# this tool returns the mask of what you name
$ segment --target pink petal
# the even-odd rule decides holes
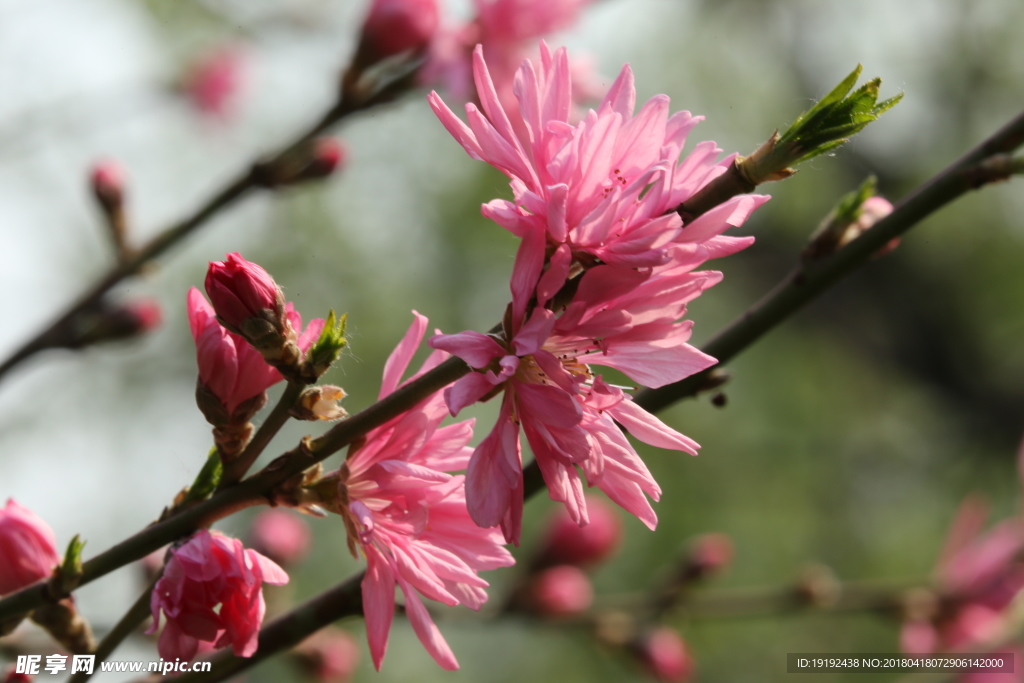
[[[487,367],[494,359],[505,355],[506,351],[497,342],[494,338],[475,331],[464,331],[457,334],[437,335],[428,340],[428,345],[432,348],[446,351],[463,359],[469,365],[474,368],[481,369]]]
[[[428,319],[417,312],[412,310],[414,320],[400,342],[390,355],[385,365],[379,398],[385,397],[396,389],[402,376],[406,370],[422,339],[427,328]]]
[[[367,561],[367,568],[362,583],[363,610],[365,618],[368,643],[375,668],[379,671],[387,649],[389,633],[394,613],[394,591],[396,578],[388,562],[378,549],[371,545],[364,545]]]
[[[457,670],[459,666],[457,660],[424,606],[417,593],[399,576],[398,583],[405,596],[406,614],[417,636],[427,651],[444,670]]]

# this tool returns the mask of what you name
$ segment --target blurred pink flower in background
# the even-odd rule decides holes
[[[161,657],[167,660],[178,658],[188,661],[196,656],[202,644],[219,648],[231,645],[236,656],[249,657],[256,651],[258,634],[266,609],[261,587],[264,582],[275,585],[286,584],[289,579],[287,573],[272,561],[253,550],[244,548],[241,542],[216,532],[200,530],[186,543],[172,551],[162,577],[157,583],[151,595],[152,625],[147,633],[156,633],[162,611],[167,621],[158,640],[158,650]]]
[[[373,0],[362,28],[355,60],[360,65],[371,65],[383,59],[408,52],[416,54],[426,51],[439,27],[440,15],[437,0]]]
[[[318,631],[301,643],[293,651],[304,669],[320,683],[343,683],[351,679],[360,661],[360,650],[355,638],[346,631],[335,627],[327,627]]]
[[[643,636],[636,645],[637,655],[641,663],[656,680],[668,683],[680,683],[690,678],[694,672],[694,663],[684,640],[673,628],[662,626],[654,629]]]
[[[532,606],[538,613],[553,617],[565,617],[579,614],[587,610],[593,602],[593,588],[587,575],[578,567],[569,565],[557,565],[541,571],[531,578],[529,593]]]
[[[587,496],[587,506],[589,517],[589,524],[581,527],[570,516],[564,507],[556,508],[550,516],[538,555],[538,563],[543,566],[562,564],[585,566],[595,564],[611,557],[618,549],[621,543],[622,531],[622,524],[615,510],[602,499],[594,496]]]
[[[253,521],[249,531],[249,545],[256,551],[285,567],[299,563],[308,555],[313,537],[308,524],[301,514],[282,508],[271,508],[260,512]]]
[[[241,91],[244,60],[243,52],[236,46],[222,46],[202,55],[190,65],[183,80],[182,89],[193,105],[201,114],[222,120],[228,120],[234,112],[234,108]]]
[[[54,568],[60,564],[61,557],[57,550],[54,532],[44,520],[27,508],[19,504],[12,499],[8,499],[4,508],[0,510],[0,595],[6,595],[50,576]]]

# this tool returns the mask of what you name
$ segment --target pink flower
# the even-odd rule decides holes
[[[570,516],[564,508],[558,508],[549,521],[539,555],[541,564],[568,564],[578,566],[584,566],[601,562],[615,553],[620,546],[623,527],[615,510],[600,498],[587,496],[587,505],[589,523],[581,528]]]
[[[478,571],[513,565],[513,558],[502,546],[501,534],[477,528],[467,513],[464,494],[464,477],[445,473],[466,468],[472,450],[467,445],[472,436],[472,420],[439,427],[447,412],[441,394],[436,394],[366,435],[364,443],[352,452],[339,473],[339,496],[351,546],[357,546],[368,560],[362,588],[368,640],[374,665],[379,669],[385,654],[394,610],[396,584],[404,594],[406,614],[428,653],[445,669],[458,669],[457,661],[421,601],[421,595],[448,605],[462,604],[478,610],[487,599],[487,582],[478,576]],[[386,362],[380,398],[395,391],[426,330],[427,319],[416,313],[414,323]],[[418,371],[417,376],[444,360],[446,353],[433,352]]]
[[[542,571],[532,579],[530,594],[534,609],[547,616],[562,617],[580,614],[589,608],[593,600],[593,588],[586,574],[577,567],[568,565],[558,565]]]
[[[230,326],[240,329],[246,320],[253,317],[269,317],[275,314],[279,316],[283,314],[284,301],[282,292],[273,279],[261,266],[243,259],[239,253],[230,253],[223,262],[210,262],[205,281],[206,290],[217,316]]]
[[[466,104],[467,124],[458,119],[435,92],[428,99],[437,116],[472,158],[485,161],[510,177],[514,200],[495,200],[483,206],[485,215],[525,240],[518,259],[534,259],[545,250],[567,244],[573,261],[585,264],[592,260],[632,268],[667,264],[680,249],[704,260],[737,251],[752,243],[752,238],[733,238],[720,236],[728,227],[741,225],[769,197],[749,195],[736,196],[685,226],[673,209],[727,169],[734,156],[718,161],[719,149],[711,142],[701,142],[685,160],[678,158],[690,130],[702,119],[685,111],[669,116],[669,98],[661,94],[651,99],[634,116],[635,96],[632,71],[626,65],[596,111],[590,111],[577,125],[570,125],[571,86],[569,61],[564,48],[552,54],[542,43],[540,66],[524,61],[516,76],[516,106],[503,105],[484,59],[485,50],[478,46],[474,54],[474,75],[482,110],[473,104]]]
[[[694,664],[684,641],[676,631],[668,627],[658,627],[647,634],[638,644],[638,653],[641,661],[655,679],[668,683],[679,683],[688,679],[694,673]]]
[[[172,551],[163,575],[156,585],[151,596],[153,624],[147,633],[155,633],[159,625],[161,610],[167,621],[158,641],[158,652],[166,661],[178,658],[188,661],[195,657],[201,646],[220,648],[231,645],[236,656],[248,657],[255,653],[258,643],[258,633],[266,610],[261,583],[280,585],[288,582],[288,576],[278,565],[255,551],[245,549],[241,542],[216,532],[201,530],[182,546]]]
[[[973,652],[997,639],[1007,624],[1008,612],[1017,595],[1024,589],[1024,563],[1020,560],[1024,549],[1024,520],[1013,518],[1002,521],[986,532],[982,531],[986,516],[985,506],[980,499],[968,498],[961,506],[954,520],[936,569],[936,578],[940,604],[936,614],[929,619],[918,618],[906,622],[901,632],[900,643],[904,651],[917,654],[944,652]],[[994,680],[1024,680],[1022,675],[988,674]],[[984,674],[976,673],[964,680],[981,681],[988,680]]]
[[[692,323],[676,321],[685,313],[686,303],[719,279],[718,273],[692,273],[684,263],[640,271],[599,265],[582,274],[576,294],[560,316],[543,307],[562,284],[569,257],[567,246],[559,247],[539,283],[513,275],[512,340],[506,343],[472,331],[434,337],[430,346],[452,352],[480,371],[461,378],[444,395],[453,414],[503,387],[505,392],[497,426],[475,451],[467,472],[467,503],[474,520],[483,527],[501,525],[507,540],[518,542],[522,503],[519,431],[521,424],[553,499],[564,503],[572,519],[583,526],[588,520],[579,468],[590,485],[599,487],[614,501],[653,529],[658,521],[644,494],[658,500],[660,489],[616,422],[645,443],[695,454],[698,445],[634,404],[620,388],[609,385],[591,371],[590,364],[614,367],[641,384],[657,388],[709,367],[715,360],[687,344]],[[537,306],[517,332],[515,326],[530,292],[535,290]]]
[[[203,114],[224,119],[230,115],[233,101],[237,96],[240,89],[242,60],[241,54],[237,49],[224,47],[203,56],[193,64],[185,78],[184,91],[197,109]]]
[[[242,403],[261,394],[268,388],[283,379],[278,371],[266,363],[261,354],[240,336],[225,329],[217,320],[213,309],[199,290],[193,286],[189,291],[187,300],[189,323],[196,346],[200,382],[220,400],[229,416]]]
[[[439,12],[437,0],[373,0],[369,12],[362,28],[357,60],[368,65],[389,57],[408,52],[418,53],[426,50],[438,27],[439,21]]]
[[[281,565],[288,566],[302,561],[309,553],[312,537],[308,524],[300,515],[282,508],[272,508],[260,512],[254,520],[250,529],[250,544],[253,549]]]
[[[6,505],[0,512],[0,595],[9,594],[50,576],[55,567],[60,564],[61,558],[57,550],[54,533],[47,523],[30,510],[18,504],[12,499],[8,499]]]

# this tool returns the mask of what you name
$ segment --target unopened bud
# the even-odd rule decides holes
[[[124,196],[124,174],[122,169],[116,162],[109,160],[103,160],[94,165],[90,173],[90,185],[93,193],[98,202],[108,213],[121,206]]]
[[[203,114],[224,119],[230,115],[233,102],[240,90],[242,60],[240,51],[232,47],[223,47],[203,56],[192,65],[185,77],[182,89],[196,108]]]
[[[530,601],[534,610],[543,615],[555,617],[565,617],[579,614],[585,611],[591,606],[593,599],[593,588],[587,575],[577,567],[569,565],[560,565],[544,570],[533,577],[530,588]]]
[[[45,521],[30,510],[9,498],[5,507],[0,510],[0,596],[12,593],[41,579],[49,577],[61,561],[53,531]]]
[[[354,62],[363,67],[373,65],[384,59],[406,53],[417,55],[424,53],[438,29],[439,21],[438,0],[373,0],[369,12],[362,28],[360,41]]]
[[[285,567],[297,564],[307,556],[311,543],[311,535],[308,525],[299,515],[284,509],[275,508],[264,511],[257,515],[252,524],[249,534],[249,545],[258,552]]]
[[[330,421],[339,419],[347,416],[347,412],[341,407],[336,404],[346,396],[345,391],[339,387],[331,385],[309,387],[304,390],[291,411],[291,415],[298,419],[312,421]]]
[[[621,523],[616,511],[601,498],[587,497],[587,504],[589,523],[582,527],[572,520],[563,507],[559,507],[553,514],[538,556],[538,565],[545,566],[564,564],[583,566],[592,565],[608,558],[618,549],[621,539]]]
[[[829,607],[835,604],[841,596],[842,586],[832,570],[827,566],[819,564],[814,564],[806,567],[801,573],[796,589],[798,599],[810,606],[820,608]]]
[[[731,563],[734,553],[734,546],[732,541],[727,535],[719,533],[710,533],[698,537],[692,542],[687,560],[687,573],[689,577],[696,579],[705,578],[720,573]]]
[[[270,189],[288,186],[305,181],[326,178],[343,166],[347,155],[344,145],[335,138],[321,137],[304,143],[284,154],[269,161],[258,163],[253,170],[253,176],[255,183],[262,187]]]
[[[75,319],[61,342],[55,345],[67,348],[80,348],[102,342],[133,338],[156,328],[162,321],[162,309],[156,301],[149,299],[140,299],[131,302],[121,303],[101,302],[96,309],[83,312]]]
[[[301,643],[293,650],[293,654],[302,668],[320,683],[344,683],[352,677],[358,665],[360,657],[360,648],[356,641],[348,632],[332,627],[328,627],[319,631]]]
[[[669,683],[677,683],[687,680],[694,672],[694,662],[682,637],[674,630],[668,627],[658,627],[643,635],[635,646],[635,651],[644,668],[657,680]]]

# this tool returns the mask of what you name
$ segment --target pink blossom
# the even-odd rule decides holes
[[[581,528],[572,518],[564,508],[556,509],[550,519],[546,530],[539,555],[540,561],[543,565],[560,564],[583,566],[594,564],[605,560],[617,551],[621,543],[622,525],[615,510],[600,498],[587,496],[587,505],[589,523]]]
[[[542,307],[561,286],[569,256],[564,244],[552,256],[549,269],[536,285],[533,276],[519,279],[513,273],[512,325],[522,314],[529,291],[536,293],[537,306],[508,343],[472,331],[434,337],[430,346],[452,352],[480,371],[461,378],[444,395],[453,414],[502,387],[505,392],[497,426],[476,449],[467,472],[467,501],[472,518],[484,528],[501,524],[507,540],[518,541],[522,501],[519,431],[521,425],[553,499],[564,503],[572,519],[583,526],[588,520],[579,468],[589,484],[600,488],[614,501],[653,529],[658,520],[645,495],[658,500],[660,489],[616,422],[645,443],[695,454],[698,445],[634,404],[627,394],[596,376],[589,365],[605,365],[619,370],[641,384],[657,388],[712,366],[715,360],[687,344],[692,323],[676,321],[685,313],[686,303],[719,279],[718,273],[691,273],[688,265],[671,265],[640,271],[609,266],[595,266],[582,275],[574,297],[560,316]]]
[[[9,498],[5,507],[0,510],[0,595],[6,595],[50,576],[55,567],[60,564],[61,558],[56,547],[55,535],[47,523],[37,515]]]
[[[728,227],[741,225],[769,197],[750,195],[734,197],[685,226],[673,209],[727,169],[734,156],[718,159],[719,150],[712,141],[699,143],[688,157],[678,160],[689,132],[701,119],[685,111],[669,116],[669,97],[656,95],[634,115],[635,95],[632,72],[626,65],[600,105],[575,126],[570,123],[572,92],[568,57],[564,47],[553,54],[542,43],[540,65],[525,61],[515,75],[515,107],[501,102],[480,46],[474,51],[474,76],[481,105],[466,104],[467,124],[458,119],[435,92],[427,98],[440,120],[471,157],[487,162],[510,177],[514,200],[495,200],[483,206],[483,214],[525,240],[517,260],[534,260],[546,250],[567,244],[573,261],[593,260],[631,268],[662,265],[683,254],[696,262],[738,251],[751,243],[753,238],[722,237]]]
[[[258,552],[281,565],[288,566],[302,561],[309,553],[312,537],[308,524],[300,515],[282,508],[271,508],[260,512],[253,521],[250,530],[250,545]]]
[[[351,453],[339,473],[339,496],[350,542],[365,554],[368,565],[362,587],[368,639],[374,665],[379,669],[385,654],[394,610],[396,584],[404,594],[406,613],[419,639],[436,662],[445,669],[457,669],[458,663],[421,601],[421,595],[448,605],[462,604],[478,610],[487,599],[487,582],[478,576],[478,571],[512,565],[514,559],[502,546],[501,534],[477,528],[467,513],[464,492],[464,477],[445,473],[466,468],[472,450],[467,445],[472,436],[472,420],[439,427],[447,412],[439,392],[365,436],[365,442]],[[426,331],[427,319],[416,313],[414,323],[386,362],[380,397],[395,391]],[[443,360],[447,355],[436,351],[428,357],[417,376]]]
[[[688,559],[688,569],[695,578],[703,578],[720,573],[731,564],[734,553],[734,544],[729,536],[719,533],[709,533],[697,537],[691,544]]]
[[[539,572],[532,580],[530,591],[531,600],[535,610],[544,615],[555,617],[562,617],[580,614],[589,608],[593,600],[593,588],[587,575],[577,567],[569,565],[558,565]]]
[[[357,60],[367,64],[373,64],[385,58],[408,52],[418,53],[426,49],[438,28],[439,20],[438,0],[373,0],[368,14],[362,28]]]
[[[219,648],[231,645],[236,656],[248,657],[255,653],[258,643],[258,634],[266,609],[261,587],[264,582],[275,585],[286,584],[289,579],[285,571],[272,561],[253,550],[246,550],[241,542],[216,532],[201,530],[182,546],[172,551],[163,575],[156,585],[151,596],[153,624],[147,633],[155,633],[159,626],[161,610],[167,620],[158,642],[158,650],[161,657],[167,660],[178,658],[188,661],[194,658],[202,646]]]
[[[935,572],[940,605],[936,615],[930,619],[915,619],[906,622],[901,630],[900,643],[904,651],[916,654],[943,652],[975,652],[999,638],[1007,624],[1008,613],[1016,597],[1024,588],[1024,563],[1020,559],[1024,550],[1024,520],[1017,517],[1004,520],[985,532],[986,509],[981,500],[973,497],[964,501],[956,515]],[[975,683],[1005,680],[1024,681],[1024,675],[973,673],[963,679]]]
[[[191,66],[184,82],[184,91],[197,109],[203,114],[224,119],[230,115],[233,102],[239,92],[241,84],[242,58],[241,53],[237,48],[223,47],[204,55]]]

